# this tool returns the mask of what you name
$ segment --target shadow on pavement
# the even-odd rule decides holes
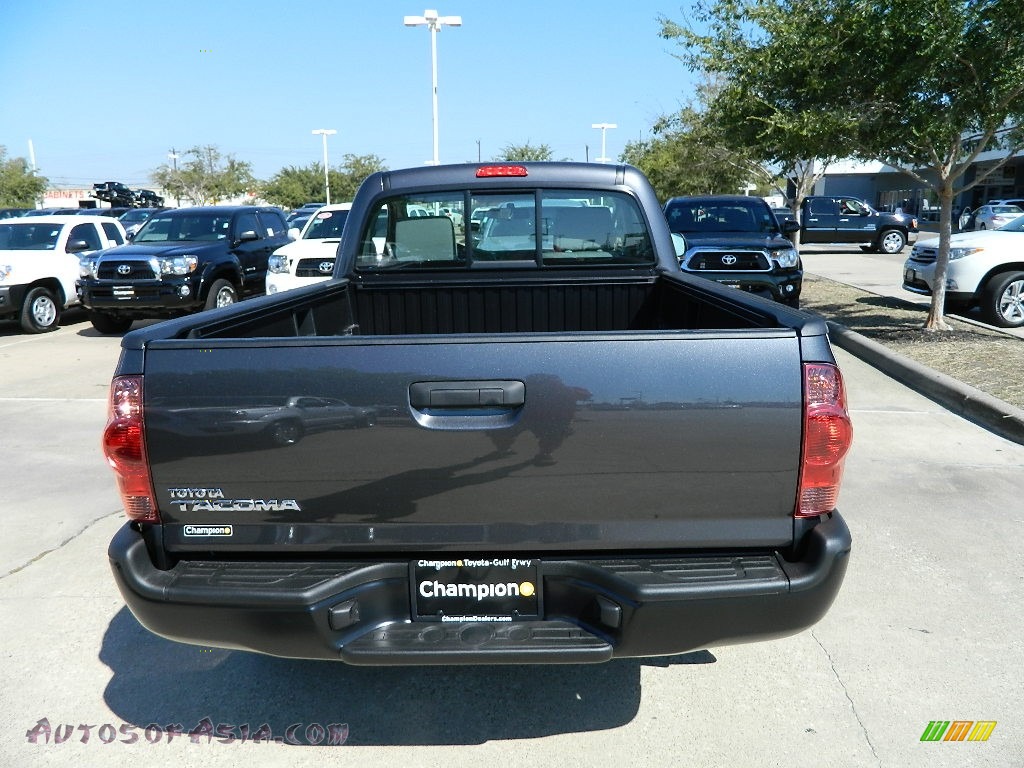
[[[201,648],[167,641],[145,630],[125,607],[110,622],[99,657],[114,672],[103,697],[116,716],[143,729],[149,724],[182,726],[187,733],[207,717],[214,724],[232,724],[237,736],[240,724],[247,724],[251,733],[266,724],[275,739],[284,735],[289,726],[347,724],[349,745],[456,745],[609,729],[628,724],[638,713],[641,694],[640,672],[644,665],[705,664],[717,661],[711,653],[702,651],[665,658],[615,661],[599,665],[418,667],[353,667],[338,663],[281,659],[245,652]]]

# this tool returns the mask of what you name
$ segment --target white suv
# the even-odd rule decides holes
[[[324,281],[333,275],[336,252],[341,239],[343,227],[352,203],[348,202],[324,206],[318,209],[306,223],[295,241],[279,248],[270,256],[266,284],[266,291],[268,295],[298,287]]]
[[[0,220],[0,318],[16,318],[27,333],[50,332],[57,329],[63,309],[78,303],[76,281],[80,275],[80,258],[125,243],[125,230],[118,220],[105,216],[54,215]]]
[[[946,279],[946,308],[952,310],[979,307],[985,322],[1002,327],[1024,327],[1024,215],[997,229],[953,234],[950,240],[950,258]],[[938,250],[938,238],[918,242],[904,265],[903,289],[928,296],[933,292],[935,266]]]

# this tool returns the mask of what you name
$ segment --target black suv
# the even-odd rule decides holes
[[[264,293],[269,255],[275,250],[290,241],[283,213],[279,208],[251,206],[216,206],[164,210],[151,216],[134,236],[131,244],[106,250],[83,262],[82,278],[77,283],[79,297],[96,329],[102,333],[124,333],[136,319],[173,317],[234,303],[242,296]]]
[[[798,308],[802,282],[802,265],[798,254],[788,236],[799,229],[799,224],[792,221],[783,222],[781,227],[767,202],[757,197],[726,195],[716,196],[675,197],[667,201],[664,211],[675,241],[681,268],[685,271],[793,306]]]

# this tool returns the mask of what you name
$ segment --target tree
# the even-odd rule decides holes
[[[926,328],[942,329],[953,195],[958,182],[965,191],[998,170],[1005,160],[994,163],[983,175],[964,183],[964,177],[982,151],[999,145],[1006,158],[1024,149],[1021,123],[1024,118],[1024,0],[902,0],[886,4],[871,0],[698,0],[693,18],[701,27],[687,27],[662,19],[662,35],[685,45],[682,61],[721,76],[727,85],[712,107],[716,117],[747,145],[758,148],[764,158],[784,166],[795,161],[846,157],[887,162],[936,192],[940,205],[940,245],[932,302]]]
[[[27,161],[23,157],[7,158],[7,148],[0,144],[0,207],[29,208],[35,207],[36,201],[44,195],[47,186],[48,180],[29,168]]]
[[[198,205],[216,204],[222,200],[232,198],[255,190],[257,183],[252,173],[251,163],[236,160],[231,154],[223,155],[214,145],[194,147],[183,153],[185,161],[178,170],[163,164],[151,174],[153,182],[177,198],[186,198]]]
[[[324,173],[322,163],[314,163],[302,168],[291,166],[282,169],[261,186],[261,196],[269,202],[287,208],[295,208],[307,202],[325,200]],[[329,169],[329,177],[332,201],[347,201],[351,200],[362,181],[374,172],[387,169],[382,159],[375,155],[359,155],[345,154],[341,166]]]
[[[542,144],[536,147],[532,146],[528,139],[525,144],[521,145],[508,144],[501,150],[501,154],[494,160],[503,162],[551,161],[553,156],[551,148],[546,144]]]
[[[771,188],[777,186],[777,178],[750,150],[737,144],[732,144],[719,128],[720,122],[708,119],[706,105],[717,88],[709,81],[698,88],[695,102],[674,115],[660,118],[653,127],[654,138],[648,141],[628,142],[621,159],[640,168],[651,181],[661,200],[678,195],[715,194],[735,194],[753,181],[761,188]]]

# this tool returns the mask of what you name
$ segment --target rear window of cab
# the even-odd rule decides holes
[[[356,268],[362,271],[381,271],[412,268],[441,269],[484,267],[649,266],[656,262],[649,231],[636,200],[624,193],[548,189],[475,192],[467,190],[398,195],[382,201],[377,215],[362,232]]]

